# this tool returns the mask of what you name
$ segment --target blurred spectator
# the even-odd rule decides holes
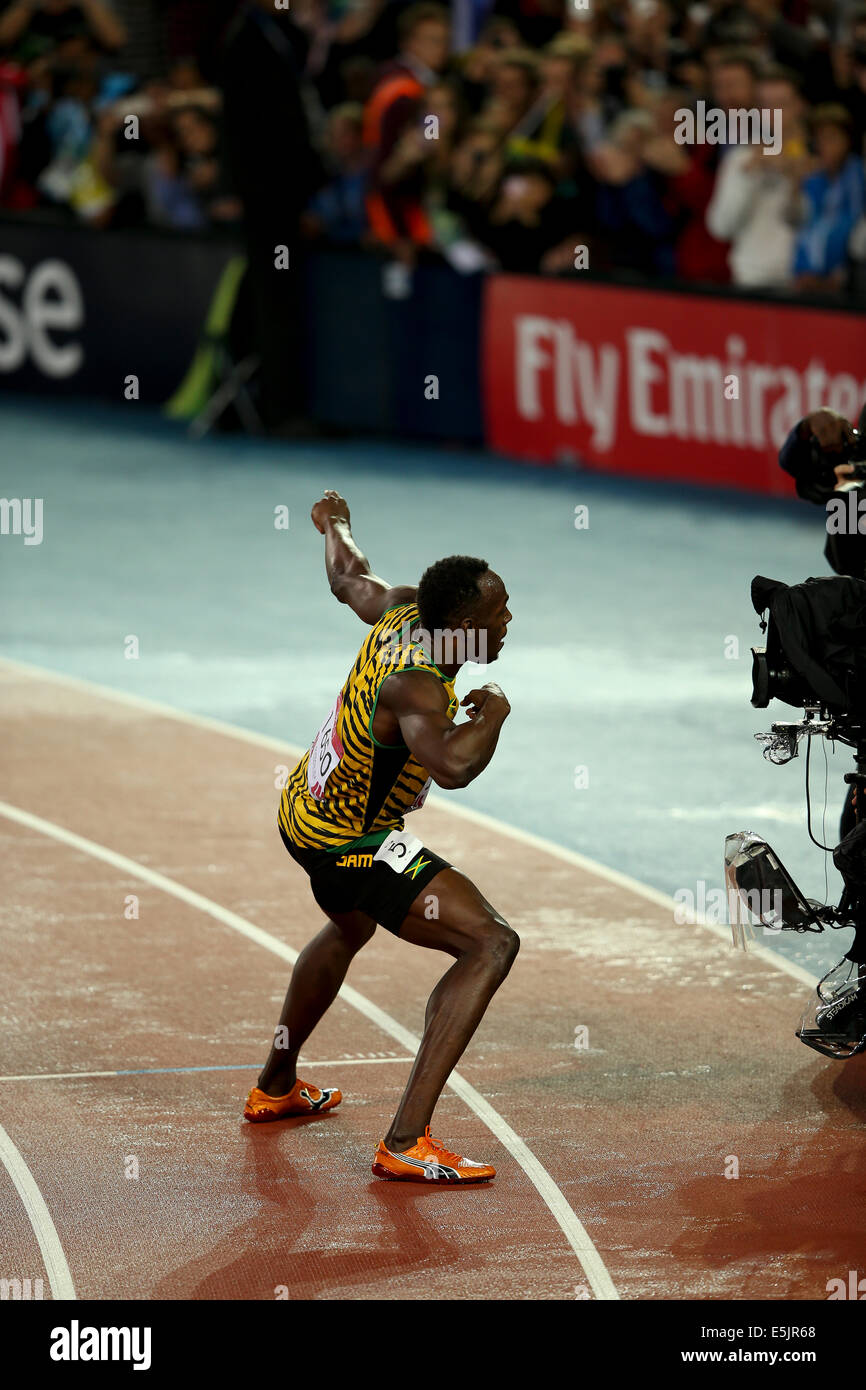
[[[496,7],[497,13],[510,18],[519,30],[523,44],[534,49],[540,49],[551,40],[562,26],[563,13],[573,0],[561,3],[557,0],[497,0]]]
[[[838,104],[816,108],[812,118],[815,171],[806,177],[797,198],[796,215],[801,225],[796,241],[794,269],[799,289],[810,292],[839,289],[844,282],[849,237],[863,212],[866,187],[863,163],[852,151],[852,122],[847,110]]]
[[[591,158],[604,140],[607,127],[623,108],[616,92],[624,67],[625,53],[618,40],[597,45],[585,59],[576,59],[565,95],[566,120],[569,134],[586,157]]]
[[[624,39],[635,71],[645,85],[659,89],[664,83],[671,56],[671,37],[672,9],[664,0],[639,0],[624,7]]]
[[[469,49],[476,43],[484,29],[494,7],[494,0],[452,0],[452,29],[454,49],[458,53],[462,53]],[[515,30],[515,39],[518,37]]]
[[[520,34],[513,22],[500,16],[493,16],[483,27],[475,45],[462,55],[459,70],[466,104],[471,113],[478,114],[487,98],[489,85],[495,68],[502,53],[507,50],[519,48]]]
[[[91,108],[97,89],[94,75],[83,68],[55,69],[53,83],[53,101],[46,113],[45,128],[50,153],[48,163],[39,175],[38,184],[39,190],[53,202],[67,203],[75,199],[78,173],[89,152],[92,134]]]
[[[447,208],[450,187],[452,160],[462,134],[465,118],[459,87],[451,79],[440,79],[428,89],[426,101],[429,116],[435,121],[435,139],[430,140],[425,165],[425,205],[432,232],[433,243],[440,248],[450,240],[454,232],[453,219]]]
[[[760,70],[760,61],[755,54],[745,49],[730,48],[721,50],[713,55],[710,64],[711,93],[713,106],[724,111],[753,108],[757,105],[758,92],[757,87]]]
[[[564,167],[564,157],[573,140],[568,121],[569,102],[574,86],[591,58],[592,48],[589,40],[574,34],[562,34],[552,41],[542,52],[540,82],[537,95],[529,108],[510,133],[509,148],[512,153],[538,157],[548,161],[561,172]]]
[[[370,226],[377,240],[386,245],[429,245],[433,234],[424,206],[425,180],[423,166],[432,145],[423,124],[424,111],[422,97],[448,62],[450,36],[448,12],[441,5],[423,3],[411,6],[400,19],[400,50],[396,62],[387,69],[369,100],[364,117],[364,141],[370,157],[370,188],[366,202]]]
[[[376,31],[386,9],[386,0],[293,0],[292,9],[295,22],[306,36],[308,47],[305,69],[306,74],[315,84],[320,101],[329,108],[351,94],[344,92],[341,70],[351,54],[361,54],[369,46],[375,50],[378,46]]]
[[[475,226],[475,235],[495,257],[502,269],[516,273],[537,270],[546,254],[568,239],[573,257],[573,244],[581,239],[576,233],[570,236],[574,213],[568,202],[556,194],[557,178],[551,166],[543,160],[530,158],[513,162],[507,166],[496,193],[489,205],[485,224]]]
[[[25,62],[52,52],[72,40],[87,40],[107,52],[114,52],[122,48],[126,40],[126,31],[106,0],[12,0],[0,18],[0,49],[8,51]]]
[[[526,50],[508,50],[502,53],[493,67],[489,87],[489,97],[481,112],[497,126],[509,143],[510,153],[519,154],[523,153],[522,125],[529,117],[536,101],[540,86],[540,66],[535,54]]]
[[[283,275],[277,285],[263,247],[294,243],[300,232],[341,245],[377,246],[402,259],[441,257],[467,272],[493,263],[528,272],[575,274],[575,246],[591,245],[594,270],[835,296],[866,280],[866,219],[861,212],[866,121],[866,4],[856,0],[592,0],[584,10],[571,0],[453,0],[450,5],[402,0],[293,0],[287,14],[271,0],[0,0],[0,204],[20,211],[42,205],[102,227],[141,223],[200,233],[235,224],[242,203],[259,319],[270,319],[268,409],[284,414],[287,338],[275,326],[274,303],[287,323],[296,312],[296,277]],[[783,149],[777,157],[750,146],[676,143],[677,113],[700,102],[723,110],[782,109]],[[137,115],[141,137],[129,140],[123,117]],[[217,87],[217,56],[229,25],[223,72]]]
[[[153,84],[147,94],[148,100],[138,104],[144,112],[138,140],[123,138],[128,115],[122,106],[105,107],[99,116],[90,156],[96,174],[110,195],[100,213],[101,220],[124,226],[143,221],[177,231],[201,231],[218,224],[238,222],[242,206],[230,191],[219,155],[219,130],[214,116],[197,105],[175,106],[169,89]]]
[[[367,236],[366,200],[367,188],[367,162],[363,141],[363,109],[358,103],[346,103],[330,111],[324,155],[327,170],[331,177],[314,196],[304,217],[304,231],[309,236],[320,236],[334,244],[360,244]]]
[[[13,64],[0,62],[0,204],[11,198],[17,172],[21,131],[21,122],[19,94],[26,81],[24,71]]]
[[[781,115],[782,152],[771,155],[760,146],[744,146],[729,151],[721,165],[707,213],[707,229],[720,240],[730,242],[729,264],[735,285],[780,289],[792,284],[795,230],[791,217],[791,184],[800,182],[807,160],[807,149],[804,110],[796,74],[780,67],[767,71],[758,89],[759,107]]]
[[[681,170],[674,175],[671,186],[669,206],[678,221],[675,255],[675,272],[687,280],[725,283],[730,279],[729,250],[726,240],[719,238],[708,223],[707,213],[714,191],[721,163],[731,152],[727,146],[701,143],[682,148],[688,155]],[[754,108],[756,104],[759,63],[756,56],[747,50],[718,46],[707,55],[711,105],[723,111]]]
[[[860,6],[849,15],[843,41],[836,44],[832,50],[838,99],[844,104],[851,115],[854,139],[853,152],[862,157],[866,151],[863,146],[866,142],[866,7]]]
[[[445,211],[451,220],[448,234],[443,237],[440,230],[440,246],[449,261],[461,269],[476,270],[495,263],[492,253],[485,250],[482,246],[488,211],[502,179],[504,160],[499,130],[477,117],[469,125],[453,149],[449,166]]]
[[[219,157],[220,152],[219,131],[217,123],[213,116],[197,105],[190,105],[175,111],[172,117],[173,146],[177,153],[177,175],[192,195],[199,210],[200,226],[239,221],[243,205],[233,196]]]
[[[597,211],[599,231],[608,255],[616,265],[654,275],[673,275],[675,266],[674,249],[675,226],[663,199],[664,180],[652,166],[647,157],[656,128],[652,115],[645,111],[627,111],[616,119],[606,141],[596,152],[595,168],[600,181]]]
[[[361,54],[345,58],[340,65],[338,71],[340,89],[345,100],[365,106],[371,96],[377,80],[377,66],[371,58]]]
[[[456,210],[461,210],[471,219],[475,219],[478,208],[487,204],[494,196],[504,170],[504,159],[500,134],[496,127],[482,118],[477,118],[470,125],[454,149],[451,161],[449,184],[449,203]]]

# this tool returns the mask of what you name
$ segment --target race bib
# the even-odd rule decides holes
[[[419,850],[423,848],[422,841],[407,831],[394,831],[387,836],[374,856],[374,861],[384,862],[396,872],[401,873],[409,867]]]
[[[432,777],[428,777],[426,782],[421,789],[410,807],[407,808],[407,814],[412,811],[419,809],[423,806],[429,792],[432,782]]]
[[[307,778],[309,790],[317,801],[322,799],[327,782],[339,764],[344,754],[344,748],[337,734],[337,730],[342,699],[341,691],[332,710],[318,732],[310,749]]]

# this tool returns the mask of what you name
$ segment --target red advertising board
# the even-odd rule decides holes
[[[511,276],[492,276],[486,282],[482,346],[486,439],[500,453],[542,463],[571,461],[601,470],[786,494],[793,486],[777,464],[777,450],[792,426],[808,412],[826,404],[855,420],[866,397],[866,316],[795,306],[744,302],[736,299]]]

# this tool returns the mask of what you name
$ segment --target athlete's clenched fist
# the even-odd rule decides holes
[[[472,690],[461,700],[461,706],[467,707],[467,714],[470,719],[474,719],[483,709],[486,714],[495,714],[504,719],[510,712],[510,703],[501,688],[494,683],[487,683],[481,688]]]
[[[311,511],[311,518],[318,531],[324,535],[328,521],[339,520],[350,522],[350,516],[348,504],[338,492],[333,490],[326,490],[321,499],[315,503]]]

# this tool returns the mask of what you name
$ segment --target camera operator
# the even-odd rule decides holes
[[[824,506],[834,491],[849,488],[857,466],[847,457],[859,438],[855,427],[843,415],[824,406],[802,419],[790,432],[779,452],[779,465],[795,479],[797,494],[804,500]],[[862,578],[866,569],[866,538],[862,550],[863,559],[857,569],[840,569],[828,553],[827,559],[836,572]]]
[[[856,428],[840,413],[825,407],[813,412],[798,423],[783,444],[779,454],[779,465],[794,478],[798,495],[805,500],[824,507],[827,513],[825,557],[835,573],[861,579],[866,577],[866,417],[865,405]],[[836,494],[857,491],[854,505],[845,509],[846,524],[838,526],[838,514],[831,519],[830,499]],[[846,519],[850,515],[857,517],[857,524],[849,530]]]

